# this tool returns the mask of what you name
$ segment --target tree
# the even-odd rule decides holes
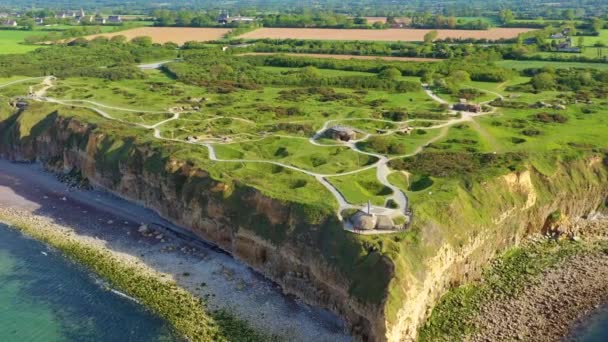
[[[537,91],[548,90],[554,89],[556,85],[555,76],[552,74],[548,72],[543,72],[534,76],[532,80],[532,84],[533,86]]]
[[[449,77],[451,82],[455,84],[460,84],[471,81],[471,78],[469,73],[463,70],[458,70],[451,72]]]
[[[127,37],[123,35],[117,35],[112,37],[111,36],[110,40],[112,43],[119,44],[123,44],[127,42]]]
[[[383,79],[389,79],[394,80],[399,78],[403,75],[402,74],[400,70],[394,67],[387,67],[389,68],[384,68],[377,76]]]
[[[438,35],[438,31],[434,30],[433,30],[431,31],[430,31],[424,35],[424,42],[425,44],[429,44],[433,42],[436,39]]]
[[[455,28],[457,24],[457,20],[456,17],[452,16],[450,16],[447,21],[447,24],[448,28],[453,29]]]
[[[18,24],[24,28],[26,30],[32,31],[35,27],[35,22],[33,19],[29,18],[25,18],[25,19],[20,20]]]
[[[444,25],[446,21],[446,19],[444,16],[440,15],[436,15],[435,20],[434,27],[437,28],[442,28]]]
[[[502,9],[499,14],[501,22],[504,24],[507,24],[513,21],[515,17],[513,13],[510,9]]]
[[[151,38],[152,37],[144,36],[139,36],[141,37],[137,37],[133,38],[131,42],[136,45],[138,45],[144,47],[148,47],[152,46],[153,42]]]
[[[366,18],[360,17],[355,17],[353,21],[355,25],[367,25],[368,22]]]
[[[583,36],[579,36],[577,39],[577,46],[582,49],[583,47],[584,49],[584,38]]]
[[[604,21],[600,18],[594,17],[592,20],[591,24],[593,31],[598,33],[603,29],[604,25]]]
[[[575,18],[575,11],[572,9],[568,9],[563,11],[562,16],[563,18],[568,20],[571,21]]]

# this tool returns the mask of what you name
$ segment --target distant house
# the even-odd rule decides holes
[[[2,26],[10,27],[14,27],[18,26],[17,22],[14,20],[7,20],[3,22],[2,21]]]
[[[229,22],[230,16],[228,12],[226,11],[222,11],[218,17],[217,20],[218,23],[226,25],[224,24],[227,24]]]
[[[81,23],[86,22],[84,23],[89,22],[89,23],[94,21],[94,17],[89,15],[81,16],[79,15],[74,18],[76,22]]]
[[[96,17],[94,21],[96,22],[94,23],[101,24],[106,24],[106,19],[102,17]]]
[[[555,33],[550,35],[550,38],[553,39],[562,39],[566,37],[563,33],[559,32],[561,33]]]
[[[566,41],[559,43],[556,48],[558,52],[570,52],[579,53],[581,52],[581,48],[573,45],[571,37],[569,37]]]
[[[9,16],[9,14],[7,13],[0,13],[0,18],[8,18]]]
[[[221,12],[217,19],[217,22],[221,24],[235,23],[251,23],[255,21],[257,19],[250,17],[246,17],[238,15],[239,16],[234,17],[230,17],[229,13],[226,10],[225,12]]]
[[[65,11],[58,13],[55,17],[59,19],[76,18],[74,17],[78,16],[78,12],[74,11]],[[83,11],[81,10],[81,12],[85,12]]]
[[[44,25],[44,19],[42,18],[35,18],[34,20],[36,25]]]
[[[122,23],[122,19],[121,16],[113,15],[111,16],[109,16],[107,22],[110,23],[115,24]]]
[[[238,16],[236,17],[231,18],[228,20],[232,23],[234,22],[241,23],[251,23],[255,21],[255,18]]]

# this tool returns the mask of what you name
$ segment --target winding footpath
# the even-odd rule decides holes
[[[389,208],[385,206],[372,206],[372,213],[394,217],[409,215],[409,201],[404,191],[390,182],[387,177],[394,171],[389,168],[388,163],[392,160],[413,156],[423,151],[426,146],[443,138],[447,135],[449,127],[464,122],[474,122],[474,117],[493,113],[494,109],[484,113],[458,112],[450,110],[450,114],[460,114],[456,117],[446,120],[422,120],[414,119],[398,122],[388,120],[368,118],[356,118],[334,119],[326,121],[318,131],[308,140],[310,144],[322,147],[330,147],[335,146],[346,147],[357,153],[375,158],[376,162],[357,169],[339,173],[325,174],[314,172],[292,165],[271,160],[261,159],[223,159],[218,157],[214,145],[219,144],[227,145],[232,143],[219,138],[209,138],[202,141],[192,140],[186,140],[163,137],[160,127],[172,121],[180,120],[182,112],[174,110],[165,111],[149,111],[111,106],[93,101],[79,99],[62,100],[46,96],[47,91],[53,86],[56,79],[52,76],[48,76],[14,81],[0,86],[0,88],[29,81],[42,80],[39,89],[31,92],[26,98],[36,101],[83,108],[91,110],[106,119],[132,125],[153,131],[153,135],[155,139],[202,146],[207,149],[209,159],[215,162],[234,163],[260,163],[271,164],[302,173],[315,178],[320,183],[332,194],[338,204],[337,216],[342,220],[341,214],[344,210],[351,209],[367,210],[365,205],[349,203],[341,191],[328,180],[329,178],[352,175],[376,168],[376,177],[378,182],[392,191],[392,195],[387,197],[385,205],[391,200],[397,208]],[[425,130],[441,130],[440,134],[431,139],[408,154],[390,157],[362,150],[356,145],[374,136],[395,134],[400,129],[390,130],[382,133],[372,134],[360,130],[356,131],[363,135],[361,138],[346,142],[339,142],[332,144],[326,144],[319,142],[326,130],[338,123],[349,121],[371,121],[388,123],[396,125],[402,128],[416,121],[436,122],[437,124],[427,127],[410,127]],[[108,113],[104,109],[117,111],[156,114],[173,114],[172,117],[150,125],[122,120]],[[432,99],[441,104],[448,105],[446,101],[435,94],[427,85],[423,84],[424,91]],[[261,138],[245,140],[239,142],[255,142],[271,137],[276,137],[296,139],[304,139],[301,137],[265,134]],[[165,62],[138,66],[143,69],[162,66]],[[243,118],[234,118],[249,124],[256,124]],[[395,231],[378,231],[374,233],[390,233]],[[345,221],[345,228],[349,229],[349,225]],[[502,94],[494,93],[502,98]],[[210,118],[214,120],[219,118]]]

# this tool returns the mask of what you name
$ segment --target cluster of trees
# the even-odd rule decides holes
[[[490,153],[450,152],[424,152],[412,157],[401,159],[395,159],[390,162],[390,167],[397,170],[407,170],[415,174],[419,175],[435,177],[470,177],[481,178],[509,172],[522,169],[527,156],[525,153],[517,152],[496,154]]]
[[[395,42],[361,41],[332,41],[320,40],[316,41],[310,40],[283,40],[265,39],[249,41],[250,45],[246,48],[240,48],[239,52],[306,53],[333,54],[340,54],[374,56],[424,57],[429,58],[448,58],[472,56],[492,51],[501,54],[508,52],[510,47],[506,44],[496,44],[489,46],[480,46],[487,42],[470,40],[467,44],[460,44],[465,41],[450,39],[439,41],[435,40],[433,45],[429,43],[436,38],[436,31],[431,31],[428,35],[426,44]],[[238,39],[232,43],[241,43]]]
[[[261,14],[251,11],[246,11],[239,13],[257,19],[253,25],[262,25],[266,27],[287,27],[302,28],[307,27],[330,28],[386,28],[388,25],[381,23],[376,23],[370,26],[366,19],[361,17],[354,18],[347,15],[334,12],[322,11],[305,10],[298,13],[291,13],[282,11],[278,14]],[[219,23],[218,18],[222,15],[220,11],[198,11],[185,10],[175,11],[165,9],[153,11],[153,14],[155,26],[167,27],[169,26],[184,27],[205,27],[226,26],[231,27],[248,26],[252,25],[251,23],[231,22],[229,19],[227,24]]]
[[[416,13],[412,14],[410,27],[419,28],[451,29],[484,30],[490,28],[491,24],[487,21],[479,19],[473,20],[467,20],[459,19],[454,16],[445,16],[441,14],[431,14],[429,11],[424,13]]]
[[[346,15],[333,12],[321,11],[314,11],[306,10],[301,13],[281,14],[275,14],[263,15],[260,17],[265,27],[287,27],[302,28],[306,27],[329,28],[376,28],[380,29],[388,26],[380,22],[369,25],[366,19],[361,17],[354,18]]]
[[[125,36],[118,36],[111,39],[100,37],[90,41],[81,38],[64,45],[58,45],[36,50],[27,54],[13,55],[0,55],[0,77],[22,75],[34,77],[38,76],[53,75],[60,77],[68,77],[81,76],[102,78],[114,80],[142,78],[146,75],[138,69],[135,64],[150,60],[159,60],[175,58],[176,54],[174,46],[162,46],[152,44],[149,38],[134,39],[131,43],[127,43]]]
[[[276,85],[314,87],[336,87],[358,89],[377,89],[400,92],[416,91],[420,88],[417,83],[400,80],[402,73],[397,69],[384,66],[376,70],[376,75],[360,75],[328,76],[319,68],[313,65],[303,65],[294,70],[279,73],[265,70],[256,66],[273,65],[272,61],[266,64],[261,58],[236,57],[219,53],[217,49],[199,49],[186,51],[183,57],[184,61],[179,63],[172,63],[164,66],[165,71],[169,73],[182,82],[210,87],[222,91],[239,88],[248,89],[256,89],[263,85]],[[274,66],[288,66],[276,60]]]
[[[431,83],[435,79],[444,79],[451,76],[460,77],[465,77],[464,81],[455,79],[455,82],[462,82],[468,80],[492,82],[503,82],[511,78],[514,72],[512,70],[496,66],[491,63],[501,56],[488,52],[483,52],[475,59],[469,59],[446,61],[442,63],[433,62],[423,63],[412,63],[365,60],[350,60],[324,59],[290,56],[246,56],[240,57],[255,65],[300,68],[311,66],[321,69],[327,69],[376,73],[380,75],[388,69],[394,69],[406,76],[415,76],[422,77],[423,81]],[[467,74],[454,73],[458,71]]]
[[[220,13],[219,11],[198,11],[184,10],[174,11],[166,9],[154,11],[152,14],[154,18],[154,25],[164,27],[211,27],[220,25],[217,20]]]
[[[561,69],[544,68],[540,69],[528,69],[524,70],[525,75],[532,76],[530,83],[526,85],[536,91],[552,90],[567,91],[581,91],[583,90],[604,93],[608,92],[608,71],[601,71],[593,69]]]
[[[41,34],[35,35],[31,35],[24,38],[24,42],[28,44],[33,44],[43,42],[56,42],[64,40],[71,38],[102,33],[101,27],[97,26],[75,26],[65,30],[55,30],[41,31]]]

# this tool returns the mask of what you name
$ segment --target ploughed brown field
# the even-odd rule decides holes
[[[296,28],[263,28],[243,34],[238,38],[253,39],[261,39],[265,38],[276,39],[300,39],[323,40],[362,40],[385,41],[423,41],[425,34],[433,30],[425,29],[392,29],[380,30],[358,29],[326,29],[304,28],[300,29]],[[487,30],[437,30],[439,39],[451,38],[496,39],[517,37],[520,33],[524,33],[533,30],[525,28],[494,28]]]
[[[325,58],[338,59],[349,59],[372,60],[377,59],[389,61],[401,61],[424,62],[437,62],[443,59],[430,58],[410,57],[379,56],[370,56],[352,55],[330,54],[299,53],[257,53],[245,53],[240,55],[281,55],[301,57]]]
[[[100,36],[111,37],[121,35],[125,36],[129,40],[141,36],[148,36],[152,38],[153,42],[158,43],[163,43],[172,42],[181,45],[189,41],[209,41],[221,39],[226,34],[232,30],[230,29],[218,28],[184,28],[162,27],[142,27],[138,28],[110,33],[98,34],[86,37],[84,38],[91,39]]]

